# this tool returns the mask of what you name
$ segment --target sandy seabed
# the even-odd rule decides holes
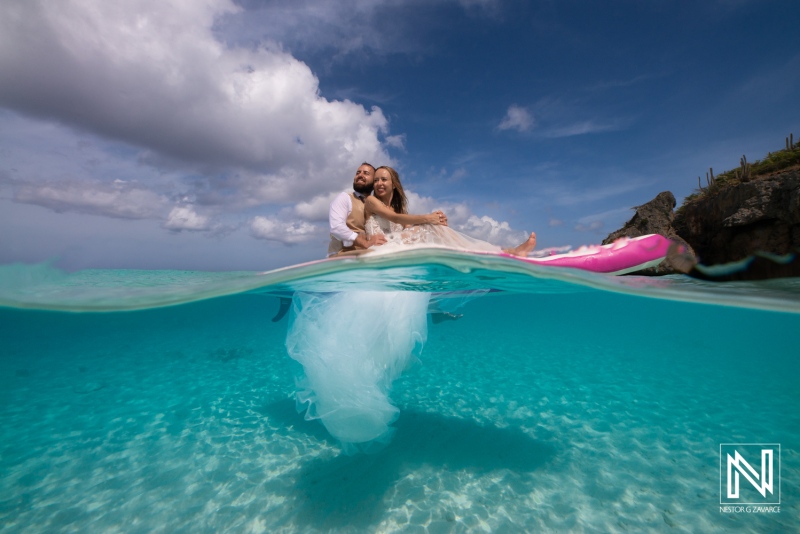
[[[277,304],[271,299],[248,295],[147,312],[83,315],[0,310],[0,323],[7,350],[0,363],[0,520],[4,532],[520,532],[543,531],[600,532],[787,532],[800,530],[800,429],[797,352],[791,349],[800,321],[798,316],[604,295],[489,297],[468,304],[461,320],[432,325],[422,358],[395,385],[392,396],[402,411],[392,443],[376,454],[347,456],[317,421],[305,421],[296,413],[292,397],[297,366],[284,352],[285,323],[270,323]],[[720,513],[719,443],[782,443],[780,514]],[[644,328],[618,327],[617,319],[632,307]]]

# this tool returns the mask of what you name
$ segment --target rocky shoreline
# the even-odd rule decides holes
[[[717,265],[735,262],[754,255],[786,255],[800,250],[800,166],[796,166],[766,175],[753,177],[745,181],[719,188],[712,194],[706,194],[689,200],[675,212],[675,196],[669,191],[661,192],[651,201],[637,208],[633,217],[620,229],[610,234],[602,243],[607,244],[621,237],[633,237],[654,233],[665,236],[684,246],[687,252],[706,265]],[[668,259],[657,267],[636,273],[640,275],[662,275],[683,272]]]

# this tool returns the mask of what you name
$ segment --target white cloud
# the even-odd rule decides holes
[[[408,202],[408,213],[421,214],[430,213],[437,210],[443,210],[447,215],[449,224],[452,226],[465,223],[473,214],[467,205],[462,203],[454,203],[442,202],[430,197],[423,197],[412,191],[405,190]]]
[[[599,234],[604,228],[611,227],[615,229],[621,227],[625,220],[629,219],[633,213],[633,209],[629,207],[625,207],[587,215],[578,219],[577,223],[574,227],[575,230],[583,232],[594,232]]]
[[[310,200],[298,203],[294,208],[295,214],[303,219],[310,221],[327,221],[329,216],[329,208],[332,201],[340,192],[334,192],[329,194],[317,196]]]
[[[258,239],[280,242],[286,244],[296,244],[308,241],[321,236],[322,232],[315,226],[309,223],[302,221],[288,223],[262,216],[255,216],[251,222],[251,234]]]
[[[458,0],[459,4],[468,9],[473,8],[492,9],[496,9],[499,4],[500,4],[499,0]]]
[[[472,214],[465,223],[456,226],[457,230],[476,238],[501,246],[516,246],[523,242],[529,235],[512,229],[507,221],[500,222],[490,217],[486,216],[479,217]]]
[[[546,138],[560,138],[624,130],[632,125],[635,121],[635,117],[615,116],[603,116],[602,109],[595,107],[590,108],[585,100],[577,99],[569,100],[562,97],[544,97],[532,105],[537,120],[536,125],[538,134]]]
[[[15,180],[3,180],[11,185],[15,202],[42,206],[58,213],[76,213],[122,219],[149,219],[162,220],[162,227],[169,230],[211,231],[218,234],[233,230],[232,226],[218,223],[212,224],[211,216],[198,214],[195,207],[190,205],[175,206],[170,209],[170,199],[139,184],[119,179],[109,183],[62,181],[43,183],[22,182]]]
[[[164,224],[165,228],[178,231],[183,230],[189,230],[196,231],[209,229],[209,217],[198,215],[191,206],[176,206],[170,211]]]
[[[609,221],[626,220],[633,216],[635,208],[627,207],[623,207],[621,208],[617,208],[599,213],[591,214],[581,217],[577,222],[584,224],[590,223],[598,220],[605,221]]]
[[[117,218],[159,220],[163,229],[213,232],[230,226],[223,217],[237,217],[244,210],[270,205],[283,207],[291,218],[257,217],[250,221],[251,236],[286,243],[299,243],[327,233],[313,222],[326,220],[329,200],[350,183],[354,169],[364,160],[393,164],[385,147],[405,148],[404,134],[390,135],[387,119],[377,106],[370,109],[350,101],[331,101],[321,96],[318,80],[308,66],[274,43],[296,27],[323,36],[326,25],[334,25],[342,38],[362,15],[375,16],[379,7],[394,9],[395,3],[353,0],[350,11],[316,2],[301,5],[277,2],[261,9],[276,25],[260,28],[257,40],[265,45],[232,46],[224,23],[250,16],[231,0],[199,0],[195,2],[162,2],[158,0],[134,0],[118,3],[83,0],[12,0],[4,5],[0,26],[0,104],[2,116],[28,128],[28,134],[47,140],[48,146],[9,151],[15,161],[4,174],[16,202],[40,205],[57,212],[73,212]],[[465,205],[442,203],[416,196],[418,204],[446,210],[453,224],[465,224],[473,215]],[[367,42],[351,41],[352,49],[379,47],[386,35],[368,31]],[[0,126],[4,141],[15,139],[20,129]],[[513,127],[525,129],[524,109]],[[460,167],[449,178],[456,181],[467,172]],[[466,1],[463,8],[491,3]],[[297,19],[279,31],[286,17]],[[311,23],[305,16],[320,13]]]
[[[497,128],[500,130],[506,130],[513,129],[521,132],[525,132],[531,129],[534,124],[534,119],[530,112],[527,109],[514,104],[514,105],[509,106],[506,115]]]
[[[307,53],[324,52],[328,62],[356,56],[378,56],[398,53],[420,55],[432,53],[425,39],[435,29],[419,19],[441,8],[448,10],[455,3],[469,16],[492,18],[501,12],[501,0],[339,0],[335,2],[320,0],[272,0],[268,2],[245,2],[248,11],[228,14],[218,21],[217,28],[228,39],[244,43],[259,42],[266,36],[284,44],[288,49]]]
[[[405,191],[408,202],[408,212],[414,214],[419,214],[430,213],[438,209],[446,210],[445,206],[434,199],[430,197],[423,197],[412,191],[406,189]],[[452,217],[451,216],[448,212],[448,217]]]
[[[574,230],[582,232],[590,232],[599,233],[604,226],[604,222],[600,220],[596,220],[588,223],[579,223],[575,225]]]
[[[449,176],[447,180],[452,183],[453,182],[457,182],[461,180],[468,175],[468,173],[465,168],[462,167],[457,169]]]
[[[565,182],[551,182],[540,189],[540,197],[548,199],[549,204],[556,206],[594,205],[599,201],[621,195],[650,186],[654,183],[653,179],[630,174],[619,170],[614,178],[602,179],[595,179],[598,185],[594,187],[582,187],[575,183]],[[576,171],[589,173],[593,171]]]
[[[158,0],[133,0],[122,3],[65,0],[57,2],[12,2],[4,6],[0,26],[0,104],[31,116],[52,119],[154,151],[156,155],[173,159],[207,178],[196,181],[202,193],[213,201],[235,205],[303,200],[309,187],[331,191],[346,185],[352,171],[363,160],[390,161],[378,137],[388,134],[388,124],[381,110],[346,101],[330,101],[320,96],[318,81],[307,65],[275,46],[231,48],[215,38],[214,23],[223,15],[241,11],[231,0],[207,0],[195,2],[162,2]],[[207,177],[223,173],[238,186],[221,193],[230,183],[220,185]]]
[[[385,140],[387,145],[403,150],[405,149],[406,138],[405,134],[395,135],[387,136]]]
[[[556,127],[547,131],[546,136],[552,138],[559,138],[603,132],[616,131],[624,128],[625,124],[621,121],[613,122],[601,123],[591,120],[587,120],[563,126]]]
[[[444,13],[454,23],[452,6],[458,6],[466,16],[483,20],[496,19],[502,14],[504,0],[336,0],[271,0],[238,2],[246,7],[247,11],[228,14],[218,21],[216,28],[226,39],[242,43],[260,42],[266,36],[303,55],[323,52],[327,63],[345,58],[383,56],[391,54],[413,54],[417,56],[431,54],[430,38],[440,34],[439,25],[430,23],[437,14]]]
[[[451,183],[455,183],[459,182],[469,174],[464,166],[457,168],[451,172],[448,168],[443,167],[437,170],[432,168],[430,171],[431,176],[438,181],[440,181]]]
[[[622,79],[612,79],[598,82],[588,87],[587,90],[592,91],[614,89],[628,87],[655,79],[667,77],[668,73],[666,72],[653,72]]]
[[[499,246],[517,246],[527,238],[529,234],[523,231],[513,229],[507,221],[498,221],[488,216],[476,216],[465,203],[453,203],[441,202],[429,197],[424,197],[410,191],[405,191],[408,199],[408,211],[415,214],[428,213],[438,210],[444,211],[447,215],[449,227],[475,238],[480,239]]]
[[[120,181],[110,184],[78,182],[63,182],[39,184],[28,183],[16,184],[13,198],[16,202],[39,205],[57,212],[73,212],[118,218],[137,219],[160,218],[167,209],[168,199],[151,191]]]

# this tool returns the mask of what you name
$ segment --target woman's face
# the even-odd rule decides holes
[[[392,178],[388,170],[384,169],[379,169],[375,172],[374,179],[374,190],[375,196],[383,200],[391,197],[393,188]]]

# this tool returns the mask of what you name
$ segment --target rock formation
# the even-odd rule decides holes
[[[734,185],[730,185],[690,200],[674,214],[675,198],[671,192],[662,192],[649,202],[636,208],[636,214],[620,229],[610,234],[602,243],[607,245],[622,236],[633,237],[653,233],[660,234],[685,246],[688,253],[695,255],[705,265],[727,264],[761,253],[784,255],[800,250],[800,169],[796,167],[768,175],[755,177]],[[641,271],[635,274],[654,275],[671,274],[681,272],[666,260],[658,267]],[[766,271],[778,273],[776,269]]]
[[[673,227],[674,209],[676,202],[674,195],[669,190],[658,194],[652,201],[637,207],[634,216],[619,230],[612,233],[604,240],[602,244],[609,244],[622,237],[636,237],[649,234],[659,234],[672,240],[686,247],[687,252],[694,255],[692,247],[678,235]],[[662,275],[679,273],[669,261],[665,260],[659,266],[636,272],[637,275]]]
[[[800,247],[800,169],[794,168],[727,187],[712,195],[707,195],[689,202],[680,208],[673,223],[674,230],[692,245],[702,263],[712,265],[731,262],[742,259],[759,251],[782,255],[787,254]]]

